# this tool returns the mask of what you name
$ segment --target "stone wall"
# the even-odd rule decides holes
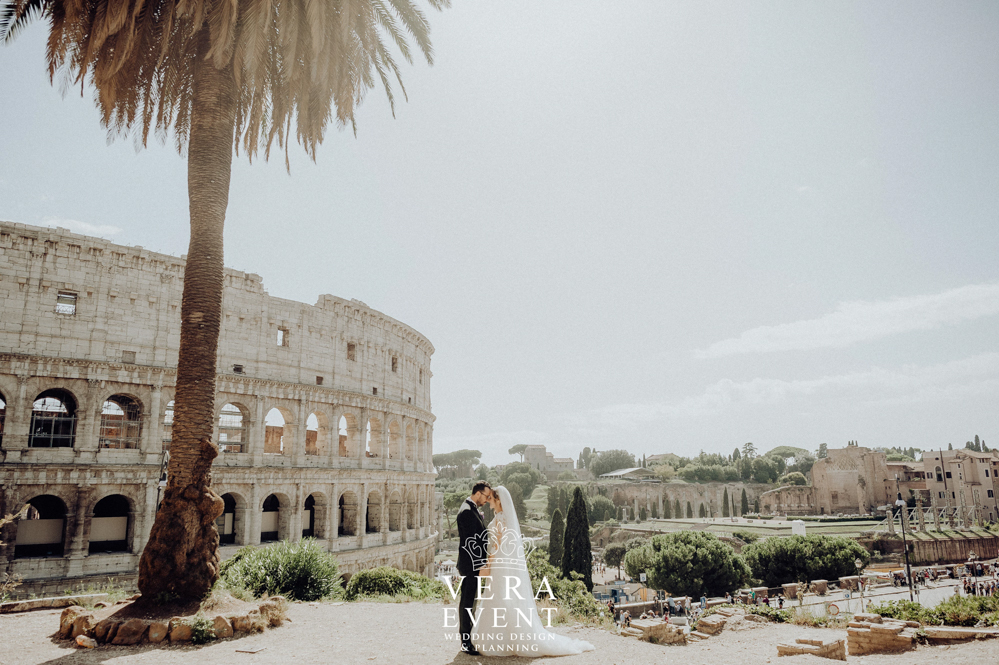
[[[894,498],[888,495],[882,480],[888,477],[885,453],[858,446],[850,446],[840,449],[829,449],[828,457],[817,460],[811,470],[815,506],[819,514],[867,514]]]
[[[687,505],[689,501],[694,517],[698,517],[702,504],[708,516],[721,517],[725,490],[729,490],[730,514],[734,514],[733,508],[739,508],[742,489],[746,491],[751,510],[755,499],[771,487],[765,484],[747,483],[682,483],[678,482],[660,483],[655,482],[613,483],[599,483],[589,485],[591,494],[603,489],[616,506],[624,506],[628,508],[628,518],[633,520],[642,507],[646,508],[647,516],[651,516],[652,506],[656,504],[658,517],[664,517],[664,503],[668,500],[672,505],[679,499],[685,518]]]
[[[62,521],[62,541],[41,555],[18,547],[16,523],[0,533],[0,568],[25,577],[25,591],[58,579],[133,573],[155,515],[161,466],[169,449],[184,259],[56,230],[0,222],[0,481],[0,513],[17,510],[26,502],[46,495]],[[314,306],[268,296],[259,276],[226,269],[214,436],[222,448],[213,472],[213,486],[235,506],[226,516],[231,546],[260,543],[264,523],[277,525],[278,537],[296,540],[310,534],[339,556],[346,572],[383,564],[430,572],[436,539],[432,455],[433,415],[430,410],[431,343],[417,331],[357,301],[322,295]],[[90,553],[90,531],[99,500],[119,496],[128,504],[125,551]],[[267,413],[280,414],[278,423],[267,447]],[[46,412],[41,399],[57,400],[59,412]],[[127,418],[114,409],[124,403],[135,409]]]

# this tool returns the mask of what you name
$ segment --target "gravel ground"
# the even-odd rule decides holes
[[[576,656],[541,659],[471,657],[460,653],[455,643],[445,638],[442,605],[415,603],[366,603],[332,604],[293,604],[289,611],[290,622],[260,634],[198,646],[100,647],[91,651],[77,648],[69,642],[51,638],[58,625],[59,611],[43,611],[0,616],[0,665],[66,664],[108,665],[164,663],[188,663],[234,665],[333,663],[347,665],[395,664],[466,665],[501,662],[505,665],[556,663],[567,665],[610,665],[672,663],[681,662],[685,665],[751,665],[777,662],[775,644],[800,637],[845,638],[845,630],[811,629],[785,625],[737,623],[706,642],[677,647],[658,646],[621,637],[600,629],[557,627],[555,631],[592,642],[597,651]],[[982,665],[999,661],[999,641],[989,640],[946,646],[921,646],[917,651],[904,654],[850,657],[849,661],[865,665],[908,664],[932,659],[935,665]],[[816,665],[815,656],[781,657],[779,665]],[[255,654],[236,652],[263,648]]]

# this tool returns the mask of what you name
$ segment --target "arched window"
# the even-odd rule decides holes
[[[5,399],[0,392],[0,445],[2,445],[4,424],[6,412],[6,404]]]
[[[943,474],[942,470],[940,466],[936,466],[935,469],[936,478],[937,482],[942,482],[943,480]]]
[[[356,495],[352,492],[346,492],[340,496],[338,503],[338,508],[339,512],[338,523],[338,536],[352,536],[356,535],[357,514],[357,500]]]
[[[226,403],[222,408],[219,416],[218,441],[221,452],[232,453],[239,453],[244,452],[244,445],[248,440],[248,433],[247,429],[248,414],[240,405]]]
[[[134,449],[139,447],[142,421],[142,406],[137,400],[125,395],[113,395],[104,402],[102,409],[99,443],[99,448],[120,449]]]
[[[279,527],[280,501],[275,495],[271,494],[263,501],[261,528],[261,542],[276,541],[279,537]]]
[[[302,537],[314,537],[315,531],[315,510],[316,502],[313,496],[310,495],[306,500],[304,506],[303,518],[302,525],[303,523]]]
[[[381,523],[381,508],[382,502],[381,495],[374,491],[369,494],[367,499],[366,533],[376,533],[380,531]]]
[[[265,435],[264,454],[285,454],[291,441],[289,428],[287,426],[287,419],[283,411],[275,407],[268,411],[265,418]]]
[[[50,495],[42,495],[29,500],[26,514],[18,520],[14,554],[15,558],[26,557],[62,557],[64,552],[64,529],[67,510],[65,503],[57,497]]]
[[[90,530],[89,554],[94,554],[104,552],[125,552],[129,551],[128,542],[128,533],[130,506],[127,498],[121,495],[112,495],[102,499],[95,505]]]
[[[74,447],[77,404],[70,392],[60,389],[51,389],[40,393],[33,403],[28,447]]]
[[[220,540],[220,544],[224,545],[235,543],[236,502],[234,498],[231,494],[225,493],[222,497],[224,504],[224,509],[223,513],[216,521],[216,526],[219,533]]]
[[[167,403],[164,412],[163,430],[162,441],[162,449],[165,451],[169,451],[172,440],[172,427],[174,419],[174,401],[172,400]]]

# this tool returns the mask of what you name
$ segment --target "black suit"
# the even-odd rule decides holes
[[[464,547],[469,539],[480,536],[485,530],[482,518],[477,507],[471,499],[467,499],[458,511],[456,519],[459,536],[459,551],[457,565],[458,573],[463,576],[459,605],[459,625],[462,645],[467,646],[471,645],[472,620],[467,610],[474,611],[475,598],[477,590],[477,573],[474,569],[472,559]]]

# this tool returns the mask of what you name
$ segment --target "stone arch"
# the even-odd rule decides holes
[[[59,497],[49,494],[35,496],[27,501],[28,507],[22,518],[18,520],[14,551],[14,558],[31,557],[63,557],[67,538],[66,527],[68,510],[65,502]]]
[[[416,491],[412,488],[410,488],[407,494],[406,501],[406,529],[413,529],[418,528],[419,524],[418,511],[419,506]]]
[[[326,521],[328,510],[328,501],[326,495],[321,492],[313,492],[305,499],[302,518],[302,537],[328,538],[328,527]]]
[[[389,424],[388,428],[389,432],[389,448],[388,457],[393,460],[402,459],[403,453],[401,430],[399,423],[393,419]]]
[[[239,494],[234,492],[227,492],[221,495],[224,503],[224,511],[216,521],[216,526],[219,533],[221,545],[225,545],[246,542],[245,530],[247,501]]]
[[[130,552],[134,528],[134,507],[132,502],[127,496],[120,494],[111,494],[102,498],[94,504],[90,514],[90,528],[88,538],[88,554],[95,554],[107,552]]]
[[[0,447],[2,447],[3,439],[4,424],[6,417],[7,408],[7,404],[6,399],[3,393],[4,392],[0,392]]]
[[[389,495],[389,531],[398,531],[402,530],[403,511],[402,497],[399,491],[395,490]]]
[[[175,400],[169,400],[164,407],[164,411],[162,427],[162,450],[167,451],[170,449],[170,445],[172,441],[172,427],[174,420],[174,412]]]
[[[99,448],[114,449],[138,449],[140,444],[143,421],[143,406],[139,399],[131,395],[120,393],[116,393],[106,398],[103,402],[100,415]]]
[[[382,456],[383,434],[382,423],[378,418],[372,417],[367,421],[366,432],[365,456],[369,458],[377,458]]]
[[[343,412],[338,420],[338,457],[354,458],[358,457],[360,453],[360,443],[361,433],[358,423],[358,419],[353,413],[347,412]]]
[[[314,410],[309,415],[306,422],[305,455],[325,456],[329,449],[330,429],[329,418],[327,414],[320,410]]]
[[[278,454],[283,455],[290,454],[293,441],[293,415],[290,410],[281,406],[274,406],[267,411],[265,417],[265,431],[264,454]]]
[[[271,493],[265,497],[261,504],[260,509],[262,513],[261,526],[261,542],[269,542],[288,538],[289,534],[291,503],[287,495],[280,493]]]
[[[233,453],[239,453],[248,452],[250,413],[249,409],[241,403],[235,402],[226,402],[220,408],[217,420],[218,426],[218,443],[222,452]]]
[[[417,459],[416,443],[415,438],[415,430],[412,423],[407,423],[404,433],[404,437],[405,459],[408,461],[413,461]]]
[[[354,492],[349,490],[343,492],[338,499],[338,536],[356,536],[358,532],[359,506],[357,496]]]
[[[380,531],[382,526],[381,521],[382,496],[380,492],[376,490],[372,490],[368,494],[366,502],[366,514],[365,533],[376,533]]]
[[[418,443],[419,457],[421,462],[427,463],[430,458],[427,447],[427,440],[425,427],[421,425],[419,428]]]
[[[74,447],[78,407],[78,401],[70,391],[63,388],[52,388],[39,393],[33,402],[28,447]]]

